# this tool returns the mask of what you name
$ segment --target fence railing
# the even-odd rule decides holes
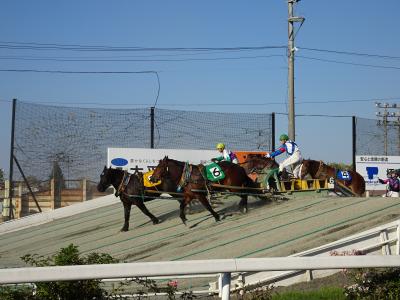
[[[356,256],[342,257],[338,256],[330,257],[285,257],[263,258],[231,259],[202,260],[186,261],[171,261],[132,263],[64,266],[20,268],[14,268],[0,269],[0,284],[63,281],[115,278],[123,278],[157,276],[192,275],[222,273],[221,296],[224,300],[229,299],[230,293],[231,273],[239,272],[275,271],[340,269],[390,267],[400,267],[400,256],[397,255],[393,256],[377,256],[372,259],[371,256]]]
[[[42,211],[48,211],[78,203],[84,202],[91,199],[103,196],[111,192],[102,193],[98,192],[96,188],[97,183],[86,179],[74,180],[65,180],[62,186],[57,186],[56,180],[52,179],[51,180],[39,182],[31,185],[33,194],[34,194],[36,199],[35,200],[24,182],[13,182],[13,201],[12,205],[13,213],[16,219],[38,212],[38,204]],[[9,198],[11,186],[9,181],[7,179],[5,183],[3,207],[2,208],[2,214],[5,218],[9,216],[10,203]]]

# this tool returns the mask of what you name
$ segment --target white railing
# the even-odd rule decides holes
[[[359,251],[370,257],[376,257],[376,255],[400,255],[400,220],[397,220],[347,237],[318,247],[291,255],[288,257],[319,257],[323,256],[325,257],[335,255],[330,252],[335,251],[339,254],[345,255],[346,250],[349,253],[355,250]],[[302,271],[297,270],[295,271],[271,272],[249,272],[236,274],[232,274],[232,290],[239,289],[261,283],[265,284],[284,285],[288,285],[303,281],[308,281],[314,278],[324,277],[335,273],[336,270],[322,270],[314,271],[310,270]],[[210,291],[219,291],[220,279],[217,281],[210,282]]]
[[[387,267],[400,267],[400,256],[396,255],[392,256],[356,256],[342,257],[338,256],[332,257],[285,257],[263,258],[231,259],[180,261],[168,262],[170,261],[154,262],[90,265],[61,266],[47,267],[15,268],[0,269],[0,284],[21,283],[56,281],[65,281],[93,279],[158,276],[191,275],[223,273],[222,277],[221,296],[223,300],[229,299],[230,293],[230,289],[231,273],[238,272],[275,271],[339,269]]]

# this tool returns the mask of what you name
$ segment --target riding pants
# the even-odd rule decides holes
[[[300,151],[296,150],[292,155],[287,158],[281,163],[279,165],[279,172],[282,172],[286,167],[293,166],[293,176],[296,178],[300,178],[300,170],[302,159],[302,157]]]

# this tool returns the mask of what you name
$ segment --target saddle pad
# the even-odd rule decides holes
[[[161,180],[155,183],[151,182],[150,179],[154,172],[154,170],[150,170],[152,171],[149,171],[143,174],[143,178],[144,186],[147,187],[153,187],[158,185],[161,184]]]
[[[350,172],[346,171],[341,171],[340,169],[337,173],[337,179],[343,180],[346,181],[351,181],[351,176]]]
[[[221,180],[225,178],[225,175],[223,171],[220,166],[216,163],[212,163],[205,166],[205,170],[207,179],[213,182]]]

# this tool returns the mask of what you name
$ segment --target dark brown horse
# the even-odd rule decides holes
[[[100,176],[100,181],[97,186],[98,191],[103,192],[112,185],[116,191],[116,196],[119,197],[123,204],[124,208],[124,224],[121,231],[128,231],[131,207],[132,205],[136,205],[140,210],[152,220],[153,224],[159,224],[159,219],[149,212],[144,203],[155,199],[154,194],[150,194],[148,190],[155,190],[156,188],[145,188],[143,184],[143,178],[141,178],[142,174],[131,174],[128,180],[125,171],[117,169],[108,168],[104,167],[103,171]],[[162,191],[169,192],[176,191],[176,187],[170,179],[165,179],[157,189]]]
[[[184,224],[186,224],[185,207],[194,199],[198,199],[202,204],[214,217],[216,221],[220,220],[219,214],[213,210],[207,198],[205,193],[199,191],[205,191],[209,188],[200,165],[189,165],[184,162],[170,159],[166,155],[164,159],[160,160],[158,165],[155,169],[152,177],[152,181],[164,180],[165,178],[169,178],[177,185],[181,186],[183,190],[183,200],[180,206],[180,216]],[[255,183],[248,177],[244,169],[236,164],[224,161],[218,163],[225,174],[225,178],[219,181],[221,185],[241,187],[254,187]],[[242,212],[247,212],[247,195],[241,195],[241,200],[239,204],[239,207]],[[238,189],[225,189],[234,192],[238,192]],[[213,191],[219,189],[213,188]],[[242,190],[239,192],[247,192]]]
[[[338,171],[341,171],[333,167],[327,165],[321,161],[309,160],[303,160],[300,175],[302,179],[308,174],[314,179],[328,179],[332,178],[343,185],[349,188],[352,192],[358,196],[362,196],[365,191],[365,181],[363,177],[358,173],[354,171],[350,170],[341,172],[348,172],[344,173],[344,177],[349,177],[349,180],[344,180],[338,177]]]
[[[279,180],[278,175],[279,164],[272,158],[267,158],[263,156],[255,155],[249,155],[246,160],[246,161],[240,164],[245,170],[247,174],[255,173],[257,177],[261,174],[265,174],[264,182],[266,187],[273,190],[279,190],[277,181]],[[285,168],[280,176],[281,181],[290,178]]]
[[[263,156],[255,155],[248,155],[246,161],[240,164],[245,170],[247,174],[249,174],[253,172],[259,172],[266,169],[266,170],[275,169],[279,168],[279,164],[273,159],[271,158],[267,158]]]

